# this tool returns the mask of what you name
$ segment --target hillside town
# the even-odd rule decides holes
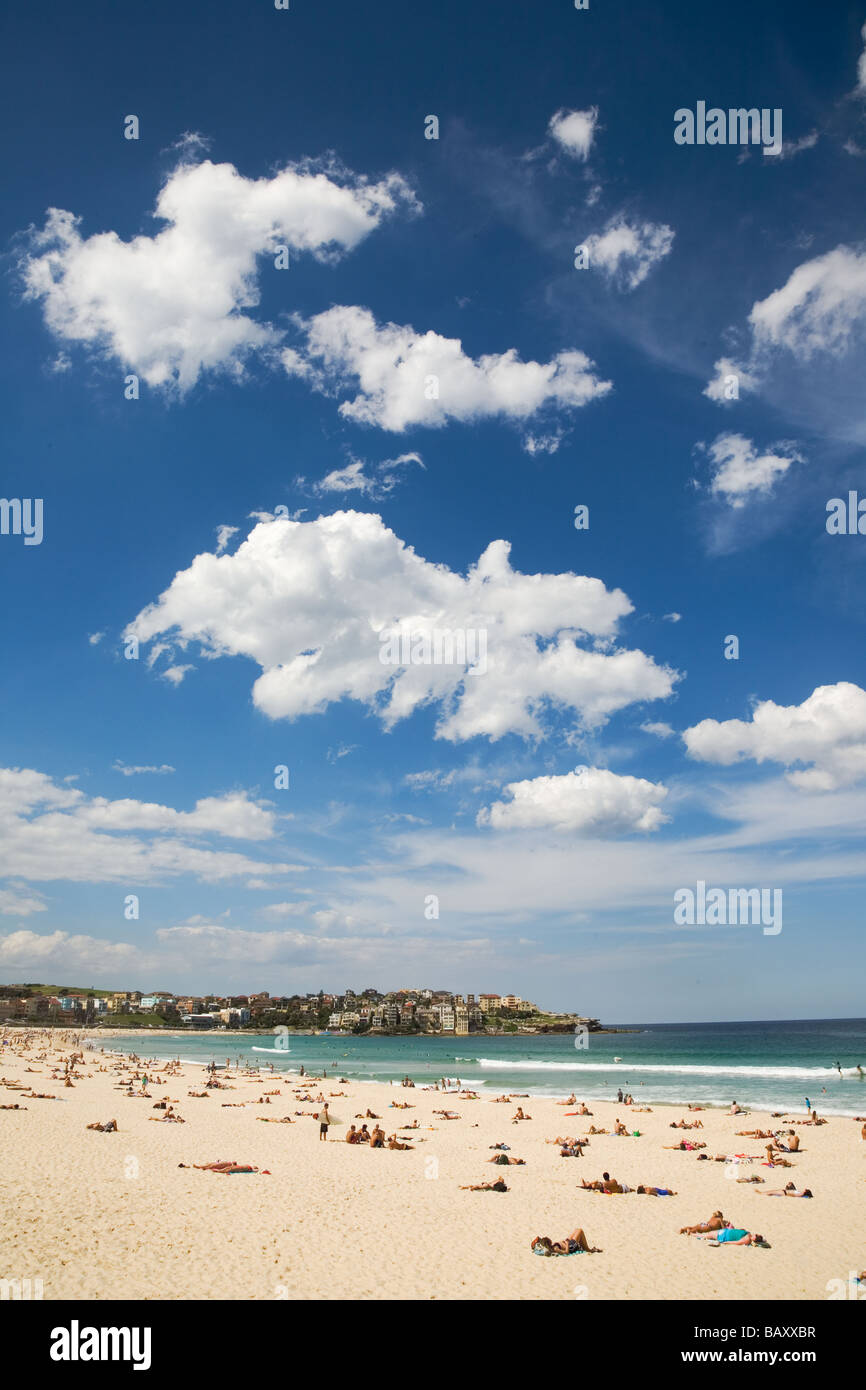
[[[248,995],[216,996],[182,996],[167,992],[86,990],[31,984],[0,986],[0,1023],[128,1027],[188,1027],[193,1030],[224,1029],[270,1030],[278,1026],[304,1031],[362,1034],[414,1034],[527,1033],[571,1031],[578,1025],[597,1032],[600,1021],[575,1014],[543,1011],[530,1001],[512,994],[459,994],[427,988],[382,992],[370,987],[358,993],[349,988],[343,994],[313,993],[273,997],[266,991]]]

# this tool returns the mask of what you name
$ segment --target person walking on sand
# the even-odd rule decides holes
[[[332,1121],[328,1111],[327,1102],[318,1115],[320,1127],[319,1139],[327,1141],[328,1136],[328,1128]]]

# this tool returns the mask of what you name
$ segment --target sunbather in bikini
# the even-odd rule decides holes
[[[583,1228],[577,1228],[561,1241],[553,1241],[547,1236],[536,1236],[531,1243],[531,1248],[534,1253],[545,1256],[566,1256],[578,1253],[602,1253],[598,1248],[590,1246],[585,1235]]]

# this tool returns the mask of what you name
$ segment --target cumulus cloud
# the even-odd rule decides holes
[[[613,712],[635,702],[668,697],[678,676],[642,652],[616,646],[617,626],[633,607],[621,590],[608,590],[600,580],[570,573],[525,575],[511,568],[508,542],[493,540],[465,576],[420,557],[375,515],[348,511],[301,523],[280,519],[258,524],[232,555],[200,554],[125,630],[143,643],[196,642],[205,656],[244,655],[263,670],[253,687],[253,703],[270,718],[294,718],[324,711],[331,703],[348,698],[369,706],[388,728],[427,704],[439,707],[438,737],[455,741],[481,735],[495,740],[512,731],[530,739],[543,735],[547,706],[573,712],[584,728],[601,726]],[[455,650],[405,656],[387,649],[395,632],[431,640],[436,633],[456,634]],[[480,648],[483,633],[486,669],[468,670]],[[460,634],[467,644],[461,656]]]
[[[515,348],[473,359],[464,352],[461,341],[431,331],[420,333],[410,326],[378,323],[367,308],[340,305],[296,324],[307,340],[300,351],[286,348],[281,356],[287,374],[300,376],[316,389],[340,394],[358,387],[355,397],[342,402],[338,410],[344,418],[400,434],[411,426],[441,427],[452,419],[464,422],[497,416],[515,422],[527,420],[545,407],[568,410],[582,406],[610,391],[612,383],[600,380],[592,371],[593,363],[582,351],[562,351],[547,363],[520,360]]]
[[[643,731],[660,738],[666,739],[674,736],[675,731],[669,723],[662,721],[646,721],[640,726]]]
[[[851,683],[843,682],[818,688],[799,706],[780,706],[769,700],[757,704],[750,721],[705,719],[682,734],[690,757],[727,766],[750,759],[760,763],[771,761],[789,768],[802,763],[803,769],[787,773],[789,783],[807,791],[830,791],[854,784],[866,775],[866,691]]]
[[[763,384],[772,365],[785,354],[793,364],[808,364],[816,358],[840,359],[855,346],[862,346],[866,321],[866,251],[843,245],[797,266],[782,286],[754,304],[748,317],[749,346],[744,367],[723,356],[714,366],[714,376],[703,393],[715,401],[725,401],[725,376],[737,375],[740,389],[757,390]]]
[[[551,117],[548,128],[552,137],[568,154],[584,162],[587,160],[594,140],[598,122],[598,107],[592,107],[585,110],[569,110],[562,108]]]
[[[632,290],[645,280],[651,269],[669,254],[675,237],[673,229],[666,225],[647,222],[631,225],[621,213],[611,220],[601,233],[589,236],[583,243],[587,250],[590,267],[599,269],[623,289]]]
[[[43,228],[32,232],[20,265],[26,296],[41,303],[47,328],[62,342],[79,344],[119,361],[152,386],[188,391],[203,373],[218,371],[241,375],[249,354],[275,346],[283,335],[273,325],[255,320],[247,311],[259,304],[258,259],[284,246],[327,262],[352,249],[391,213],[418,207],[406,182],[394,172],[375,184],[334,164],[295,163],[269,178],[246,179],[233,165],[183,160],[167,178],[156,201],[155,217],[165,225],[152,235],[139,235],[126,242],[113,230],[82,236],[80,220],[68,211],[50,208]]]
[[[808,361],[815,353],[824,352],[839,356],[846,351],[856,330],[862,329],[866,313],[866,251],[859,252],[845,246],[841,246],[798,267],[783,286],[753,306],[749,318],[756,351],[782,347],[802,361]]]
[[[87,797],[82,791],[55,784],[47,775],[32,769],[0,768],[0,859],[18,879],[36,882],[63,879],[81,882],[153,882],[163,877],[191,874],[210,881],[254,873],[264,875],[285,872],[290,866],[255,860],[237,852],[203,848],[200,842],[210,836],[253,842],[268,842],[274,838],[276,816],[267,806],[251,801],[245,793],[236,792],[220,797],[202,797],[188,813],[157,803]]]
[[[667,788],[644,779],[619,775],[605,769],[593,767],[579,767],[563,776],[544,776],[508,784],[505,790],[513,799],[496,803],[478,812],[477,823],[499,829],[547,829],[605,837],[637,831],[653,832],[670,819],[659,807],[668,794]]]
[[[712,465],[710,491],[738,510],[756,495],[766,497],[795,461],[801,461],[801,456],[787,445],[789,452],[784,455],[768,450],[762,451],[743,435],[735,433],[719,434],[712,443],[704,447]]]
[[[126,943],[115,942],[86,935],[75,935],[59,930],[44,935],[23,929],[0,937],[0,963],[5,969],[50,966],[63,969],[66,974],[86,966],[91,973],[103,974],[129,964],[136,959],[138,953],[135,947]]]

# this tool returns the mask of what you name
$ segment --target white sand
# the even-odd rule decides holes
[[[796,1126],[803,1148],[791,1168],[763,1167],[765,1141],[734,1138],[737,1129],[776,1128],[783,1122],[754,1111],[749,1118],[666,1107],[641,1115],[615,1104],[590,1102],[593,1119],[564,1116],[567,1107],[537,1097],[504,1105],[381,1084],[228,1077],[234,1088],[194,1100],[186,1092],[204,1089],[205,1071],[191,1064],[151,1090],[152,1100],[129,1098],[114,1085],[134,1068],[124,1060],[86,1053],[81,1080],[68,1090],[35,1055],[47,1048],[53,1061],[69,1043],[29,1039],[28,1053],[15,1052],[22,1034],[10,1029],[13,1044],[0,1051],[0,1078],[54,1094],[58,1100],[38,1100],[0,1084],[0,1104],[20,1103],[27,1110],[0,1112],[0,1278],[42,1279],[45,1299],[548,1299],[827,1299],[827,1283],[866,1269],[865,1149],[859,1123],[839,1117],[818,1128]],[[406,1153],[341,1143],[356,1113],[369,1108],[381,1116],[386,1135],[417,1117],[423,1128],[401,1136],[418,1147]],[[720,1210],[737,1225],[765,1235],[772,1248],[718,1247],[677,1231]],[[349,1094],[329,1100],[336,1123],[325,1145],[312,1115],[283,1126],[258,1121],[320,1108],[295,1099],[292,1086]],[[530,1241],[537,1233],[560,1239],[579,1225],[602,1253],[544,1260],[531,1254]],[[642,1138],[593,1137],[582,1159],[563,1159],[546,1137],[584,1134],[591,1124],[611,1130],[616,1115]],[[599,1179],[604,1169],[624,1184],[670,1186],[678,1196],[604,1195],[580,1190],[580,1179]],[[663,1151],[681,1138],[706,1142],[708,1153],[759,1155],[750,1167],[698,1161],[695,1153]],[[763,1176],[765,1188],[811,1187],[814,1200],[768,1199],[735,1177]],[[177,1166],[225,1159],[251,1164],[271,1173],[223,1175]],[[152,1123],[154,1101],[168,1095],[186,1124]],[[490,1145],[502,1141],[526,1167],[492,1166]],[[459,1185],[501,1178],[509,1192],[462,1192]],[[668,1128],[672,1118],[701,1119],[705,1129],[686,1133]],[[88,1132],[86,1123],[117,1118],[119,1133]],[[450,1123],[432,1114],[448,1106],[462,1117]],[[518,1103],[533,1119],[511,1123]],[[387,1109],[391,1100],[411,1102],[412,1111]],[[269,1105],[255,1103],[261,1094],[278,1088]]]

